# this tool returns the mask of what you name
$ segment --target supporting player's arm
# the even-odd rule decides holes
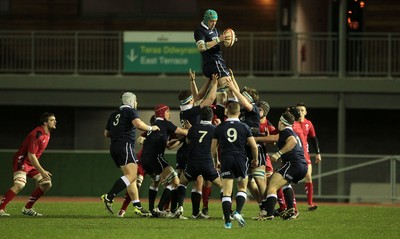
[[[200,103],[200,107],[202,108],[206,106],[210,106],[214,101],[216,97],[216,94],[218,82],[217,83],[218,76],[217,74],[213,74],[212,76],[212,80],[210,85],[210,89],[205,99]]]
[[[297,141],[295,137],[293,136],[287,137],[285,145],[277,152],[274,154],[273,154],[271,158],[276,162],[282,155],[290,151],[294,148],[297,143]]]
[[[147,131],[149,132],[153,131],[157,131],[160,130],[158,126],[154,125],[150,126],[143,122],[141,119],[137,118],[133,120],[132,119],[132,123],[135,127],[135,128],[139,129],[143,131]]]

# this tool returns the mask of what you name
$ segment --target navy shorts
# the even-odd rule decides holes
[[[258,153],[258,166],[266,165],[266,149],[264,145],[262,144],[257,143]],[[253,158],[252,155],[251,149],[250,147],[246,145],[246,152],[247,156],[249,159],[249,165],[250,165]]]
[[[206,62],[203,66],[203,73],[206,77],[211,79],[212,75],[212,74],[216,73],[220,76],[219,77],[229,76],[229,71],[227,67],[226,66],[224,61],[209,61],[211,62]]]
[[[186,166],[184,173],[185,176],[187,180],[191,181],[195,181],[199,175],[202,175],[204,179],[212,182],[213,181],[220,176],[214,166],[213,162],[208,163],[200,162],[189,162]]]
[[[134,148],[131,143],[125,142],[115,142],[110,145],[110,153],[113,160],[115,164],[118,168],[121,166],[127,165],[129,163],[138,163],[138,161],[135,156],[135,152]]]
[[[176,164],[175,169],[185,169],[186,166],[188,161],[189,154],[189,150],[187,145],[183,146],[180,147],[182,148],[179,148],[176,154]]]
[[[163,154],[159,154],[151,152],[147,153],[143,153],[141,159],[141,163],[143,168],[146,172],[146,173],[150,175],[150,174],[159,175],[166,167],[170,166],[168,162],[164,157]]]
[[[247,177],[248,173],[249,164],[248,162],[248,158],[244,155],[222,155],[221,158],[221,177],[225,179],[243,178]]]
[[[277,170],[277,172],[281,174],[288,182],[289,183],[296,183],[301,180],[306,176],[308,170],[308,166],[306,162],[302,163],[300,163],[286,162],[282,167]]]

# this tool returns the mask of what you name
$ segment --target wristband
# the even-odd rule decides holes
[[[281,156],[282,156],[282,152],[279,150],[277,153]]]
[[[220,41],[219,37],[216,37],[215,40],[217,43],[218,45],[220,42]]]

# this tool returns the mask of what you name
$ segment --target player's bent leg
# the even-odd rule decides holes
[[[25,186],[27,182],[26,175],[26,173],[22,171],[18,171],[14,173],[14,183],[11,189],[15,194],[18,194]]]
[[[51,189],[52,185],[51,179],[45,178],[44,178],[39,174],[35,176],[34,177],[34,178],[37,182],[38,186],[43,192],[44,193]]]
[[[37,186],[31,194],[29,199],[22,211],[23,214],[29,216],[42,216],[42,214],[37,212],[32,208],[36,201],[40,199],[43,194],[49,190],[52,186],[51,180],[48,178],[43,178],[40,173],[32,177],[37,181]]]
[[[224,92],[228,89],[227,84],[227,80],[231,78],[228,76],[224,76],[219,78],[218,79],[217,91],[220,92]]]
[[[171,184],[175,187],[178,187],[179,181],[178,175],[171,166],[167,166],[163,171],[160,176],[161,178],[161,183],[167,185]]]
[[[21,177],[17,175],[14,176],[14,183],[12,187],[5,193],[0,203],[0,217],[8,217],[11,215],[5,211],[5,209],[9,202],[13,200],[14,198],[24,187],[26,183],[26,178],[26,174],[23,174],[25,177]]]

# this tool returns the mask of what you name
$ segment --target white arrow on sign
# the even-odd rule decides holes
[[[134,49],[131,49],[130,52],[131,53],[127,55],[128,60],[132,62],[134,62],[138,57],[138,55],[135,55]]]

